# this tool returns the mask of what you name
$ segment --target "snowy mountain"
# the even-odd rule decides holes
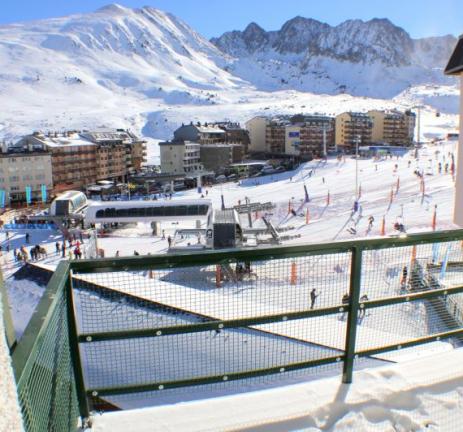
[[[452,83],[453,80],[443,77],[442,70],[456,42],[456,38],[450,35],[446,36],[421,39],[412,39],[407,32],[385,19],[373,19],[366,22],[359,20],[348,20],[334,27],[316,20],[300,17],[296,17],[286,22],[280,30],[267,32],[255,23],[249,24],[244,31],[231,31],[211,40],[220,50],[235,58],[227,65],[227,70],[253,83],[259,88],[270,90],[289,88],[306,91],[334,93],[345,92],[356,95],[390,98],[411,86],[421,84],[437,84]]]
[[[334,28],[314,20],[299,17],[289,21],[278,32],[266,32],[256,24],[250,24],[244,32],[232,32],[210,42],[173,15],[148,7],[132,9],[110,4],[93,13],[0,26],[0,140],[14,140],[20,135],[35,130],[88,129],[98,127],[125,127],[149,138],[166,139],[181,122],[231,119],[243,122],[255,115],[306,112],[338,113],[343,111],[393,107],[406,108],[424,101],[430,105],[435,101],[442,112],[456,113],[457,92],[454,81],[446,79],[435,66],[444,64],[454,39],[450,37],[415,40],[386,20],[349,21]],[[441,123],[453,127],[455,115]],[[449,99],[451,109],[445,110]],[[393,101],[383,99],[397,96]],[[367,99],[362,96],[381,98]]]

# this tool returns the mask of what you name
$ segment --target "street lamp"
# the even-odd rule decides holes
[[[358,162],[359,148],[359,144],[361,140],[361,136],[359,135],[357,135],[355,139],[356,147],[355,162],[356,160],[355,175],[355,193],[356,201],[358,198]]]

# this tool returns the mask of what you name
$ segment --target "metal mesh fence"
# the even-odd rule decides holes
[[[103,269],[93,262],[73,262],[72,286],[83,375],[92,410],[102,410],[148,406],[199,397],[209,397],[316,378],[343,370],[345,382],[350,380],[352,359],[357,356],[354,366],[358,369],[416,357],[423,350],[445,350],[461,344],[463,320],[463,254],[461,241],[452,241],[417,244],[391,245],[359,242],[351,247],[320,252],[320,248],[306,254],[292,248],[277,256],[266,254],[265,258],[232,252],[185,258],[178,255],[102,261]],[[20,383],[20,397],[29,430],[64,430],[70,429],[77,414],[76,388],[73,377],[69,342],[66,299],[61,292],[33,358],[29,359],[30,367]]]
[[[54,432],[73,431],[77,430],[79,414],[76,389],[70,351],[68,331],[67,308],[66,292],[61,289],[55,302],[52,306],[51,316],[43,329],[43,337],[37,340],[36,349],[28,360],[28,364],[18,384],[18,394],[23,416],[25,431],[44,432]]]
[[[87,342],[85,336],[81,348],[86,384],[89,389],[101,389],[157,383],[163,388],[184,380],[216,378],[232,381],[233,374],[245,374],[273,368],[286,373],[288,366],[303,367],[307,362],[335,357],[340,361],[344,351],[346,328],[346,320],[343,313],[307,317],[294,315],[319,308],[342,307],[342,297],[349,290],[350,252],[292,258],[245,262],[228,261],[215,265],[196,266],[121,272],[74,274],[73,282],[79,333],[84,335],[152,329],[154,333],[148,337]],[[240,321],[226,326],[200,331],[193,326],[203,323],[247,319],[259,321],[242,325]],[[266,381],[259,372],[251,380],[246,376],[239,380],[259,385]],[[278,315],[267,322],[258,319]],[[218,384],[211,384],[212,392]]]

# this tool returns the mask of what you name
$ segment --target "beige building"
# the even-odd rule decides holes
[[[201,157],[200,152],[201,144],[192,142],[180,140],[173,140],[175,141],[160,142],[159,144],[160,148],[161,172],[167,174],[172,174],[192,176],[201,173],[204,169],[200,159]]]
[[[354,153],[358,141],[358,145],[370,145],[372,141],[372,135],[373,123],[368,114],[355,112],[345,112],[335,117],[335,143],[338,148],[339,149],[347,153]]]
[[[51,153],[39,147],[36,147],[31,144],[9,147],[3,146],[0,155],[0,190],[5,191],[5,205],[14,202],[26,203],[26,187],[31,187],[31,193],[32,201],[41,201],[42,197],[42,185],[46,185],[47,196],[50,196],[53,188]]]
[[[372,136],[372,141],[376,143],[383,142],[389,145],[394,145],[407,146],[413,143],[416,116],[412,111],[401,112],[394,110],[386,111],[376,110],[372,110],[367,113],[373,121]]]
[[[249,152],[266,152],[266,127],[269,122],[269,118],[258,116],[251,119],[244,124],[249,133]]]
[[[454,217],[454,223],[463,228],[463,145],[463,135],[461,132],[461,128],[463,124],[463,37],[461,35],[445,69],[445,74],[460,77],[460,129],[456,165],[455,194]]]

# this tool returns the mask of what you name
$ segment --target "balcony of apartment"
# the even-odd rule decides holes
[[[402,238],[379,238],[298,246],[188,253],[138,257],[62,261],[53,274],[43,297],[21,339],[10,346],[25,432],[76,431],[79,424],[104,423],[104,419],[125,419],[115,430],[136,430],[140,416],[150,416],[151,410],[132,413],[131,409],[184,401],[187,395],[206,403],[233,409],[228,404],[229,397],[214,401],[217,394],[235,394],[232,400],[237,403],[240,393],[286,386],[329,377],[331,384],[356,382],[356,388],[363,386],[360,369],[387,367],[393,362],[408,362],[409,371],[433,350],[440,349],[453,354],[460,364],[459,348],[463,343],[463,254],[461,246],[463,229],[410,235]],[[239,280],[236,263],[249,262],[249,271]],[[311,305],[307,295],[313,288],[323,294]],[[401,270],[408,267],[406,283],[400,282]],[[349,387],[339,386],[343,400]],[[435,250],[446,251],[445,265],[442,253],[436,258]],[[308,277],[307,269],[316,268],[320,271]],[[388,389],[396,380],[387,375]],[[246,292],[242,288],[252,289],[252,301]],[[246,404],[253,393],[248,393],[242,400]],[[365,386],[370,385],[372,375],[368,374]],[[399,274],[391,275],[391,269],[398,269]],[[397,394],[404,394],[402,385]]]

